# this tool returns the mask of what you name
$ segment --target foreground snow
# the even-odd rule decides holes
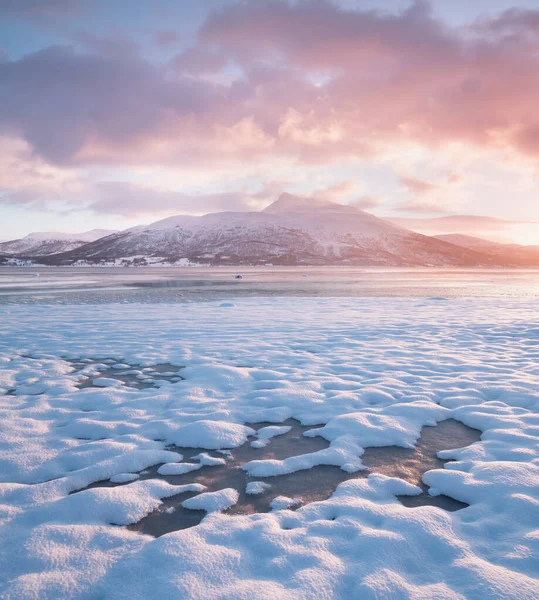
[[[537,597],[539,522],[539,328],[536,305],[531,300],[351,299],[235,299],[235,307],[221,308],[218,302],[176,305],[26,306],[7,305],[0,308],[0,596],[4,598],[290,598],[531,599]],[[386,445],[413,446],[423,426],[451,417],[483,431],[482,441],[467,448],[442,453],[443,458],[456,460],[443,470],[429,471],[423,478],[434,494],[444,493],[471,505],[453,514],[434,507],[404,508],[394,495],[415,494],[419,489],[401,480],[376,474],[341,484],[330,499],[288,511],[293,499],[278,497],[271,513],[231,517],[218,511],[236,502],[235,489],[206,495],[202,485],[174,486],[158,479],[138,481],[134,474],[161,462],[165,471],[182,471],[180,454],[165,449],[167,444],[218,449],[238,447],[255,432],[243,424],[268,420],[277,425],[292,416],[313,427],[308,435],[320,435],[331,442],[329,449],[280,461],[251,461],[244,469],[259,476],[285,473],[329,463],[350,471],[361,470],[363,447]],[[113,358],[129,365],[175,364],[187,366],[181,372],[186,381],[143,390],[120,386],[78,390],[71,366],[61,358]],[[186,491],[202,493],[185,502],[192,508],[210,512],[200,525],[155,539],[116,526],[134,523],[157,508],[162,498]],[[69,495],[91,483],[108,478],[128,482],[116,488],[95,488]],[[268,428],[257,436],[258,443],[267,444],[283,430]]]

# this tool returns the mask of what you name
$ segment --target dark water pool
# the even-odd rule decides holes
[[[92,387],[100,387],[98,379],[117,379],[119,383],[138,390],[159,387],[164,380],[174,383],[184,379],[179,372],[181,368],[166,362],[145,367],[127,364],[120,360],[108,358],[96,358],[92,359],[85,358],[81,359],[63,359],[76,369],[73,374],[79,378],[77,386],[81,389]]]
[[[181,475],[165,476],[159,474],[157,465],[140,473],[140,479],[162,478],[174,485],[182,485],[196,482],[204,485],[209,492],[230,488],[236,489],[240,494],[238,503],[225,512],[230,515],[269,512],[271,500],[280,495],[300,499],[300,505],[329,498],[338,485],[346,480],[366,477],[373,472],[401,478],[422,488],[423,494],[416,496],[403,496],[398,499],[407,507],[433,505],[451,511],[465,508],[465,504],[446,496],[430,497],[420,478],[426,471],[442,467],[446,461],[437,458],[438,451],[467,446],[480,439],[480,432],[454,420],[446,420],[433,427],[424,427],[414,450],[394,446],[366,449],[362,459],[368,470],[355,473],[347,473],[335,466],[318,466],[311,469],[280,476],[261,478],[252,478],[240,467],[251,460],[270,459],[282,459],[327,448],[330,444],[321,437],[304,437],[303,432],[313,427],[302,426],[298,421],[291,419],[281,424],[290,426],[291,430],[286,434],[272,438],[269,444],[262,448],[252,448],[249,442],[238,448],[231,450],[230,456],[200,448],[185,448],[173,446],[168,448],[183,454],[185,462],[196,462],[195,456],[204,451],[215,457],[226,458],[226,464],[221,466],[204,466],[199,470]],[[188,492],[164,499],[159,509],[127,528],[157,537],[167,533],[197,525],[206,516],[204,511],[184,509],[180,503],[198,493]],[[245,493],[246,484],[252,481],[264,481],[272,487],[259,495],[249,495]],[[88,487],[109,487],[119,485],[108,481],[100,481]],[[250,425],[256,430],[271,424],[266,422]]]

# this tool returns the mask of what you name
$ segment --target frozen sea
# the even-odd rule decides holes
[[[17,302],[107,303],[112,302],[164,302],[214,300],[232,297],[257,297],[261,296],[282,297],[420,297],[438,296],[459,297],[539,297],[539,269],[382,269],[293,267],[187,268],[164,267],[116,268],[91,268],[56,267],[26,268],[0,267],[0,303]],[[235,279],[240,273],[243,279]]]
[[[216,269],[0,268],[0,599],[102,599],[471,600],[536,600],[539,592],[539,270],[452,270],[268,268]]]

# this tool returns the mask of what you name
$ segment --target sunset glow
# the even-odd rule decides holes
[[[0,49],[0,239],[10,239],[37,230],[80,231],[98,227],[120,229],[177,214],[198,214],[226,210],[258,210],[274,201],[282,191],[355,205],[384,218],[403,219],[425,233],[465,233],[505,242],[539,244],[539,119],[539,8],[534,0],[499,0],[488,2],[318,0],[286,1],[187,0],[180,2],[100,2],[57,0],[39,1],[1,2]],[[448,232],[435,228],[431,219],[450,215],[487,217]]]
[[[538,600],[539,404],[539,0],[0,0],[0,599],[19,600]]]

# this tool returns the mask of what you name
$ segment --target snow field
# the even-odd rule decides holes
[[[0,594],[1,598],[238,598],[334,599],[536,599],[539,570],[539,326],[536,303],[527,299],[466,299],[441,302],[427,299],[235,298],[236,310],[222,309],[218,302],[182,305],[101,305],[97,314],[93,306],[1,306],[0,313]],[[390,445],[413,447],[422,427],[451,417],[483,431],[481,442],[439,456],[456,461],[423,476],[432,493],[446,494],[471,505],[453,514],[434,507],[405,508],[394,496],[420,493],[419,487],[378,474],[340,484],[331,498],[292,510],[282,497],[271,513],[232,517],[220,512],[237,500],[237,489],[205,494],[203,485],[174,486],[156,478],[72,493],[102,479],[128,479],[152,465],[163,464],[159,469],[189,468],[168,445],[224,450],[240,446],[255,432],[243,423],[270,422],[276,425],[260,430],[255,441],[270,442],[284,420],[293,417],[312,427],[307,435],[320,435],[330,442],[329,449],[283,460],[252,461],[243,467],[253,476],[287,473],[321,464],[335,464],[346,470],[359,470],[364,447]],[[184,382],[140,390],[122,386],[78,389],[67,358],[105,358],[141,369],[163,362],[183,367]],[[162,498],[188,491],[201,492],[183,503],[210,513],[198,526],[154,539],[117,526],[134,523],[159,507]]]

